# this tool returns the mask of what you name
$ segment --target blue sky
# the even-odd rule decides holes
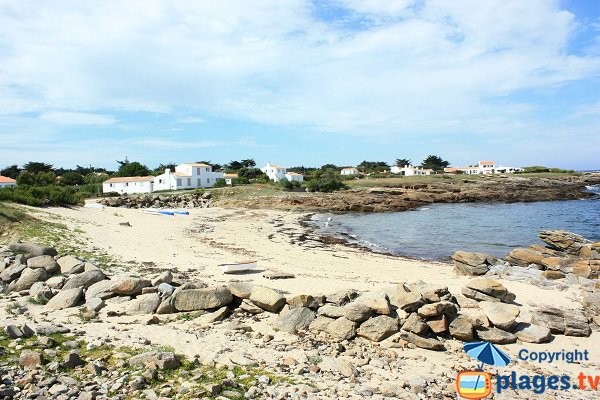
[[[364,160],[393,162],[398,157],[418,162],[429,154],[438,154],[460,167],[488,158],[510,166],[544,165],[578,169],[600,169],[600,1],[494,0],[427,1],[423,0],[350,0],[328,1],[286,0],[198,2],[188,1],[0,1],[0,166],[36,160],[66,167],[90,164],[114,169],[124,156],[156,167],[159,163],[207,160],[220,163],[252,157],[260,164],[270,161],[289,166],[317,166],[327,163],[352,166]]]

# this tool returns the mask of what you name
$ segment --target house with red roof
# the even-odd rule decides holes
[[[0,176],[0,188],[12,187],[16,187],[18,185],[17,184],[16,180],[8,177],[2,176]]]

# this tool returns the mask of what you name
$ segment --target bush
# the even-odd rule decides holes
[[[291,190],[295,188],[299,188],[301,186],[299,181],[291,181],[285,178],[284,178],[278,182],[278,185],[283,188],[289,190]]]
[[[307,189],[312,192],[331,192],[348,188],[339,178],[338,172],[332,169],[329,169],[324,171],[318,171],[311,180],[308,181],[306,185]]]
[[[224,178],[220,178],[218,179],[217,179],[213,187],[218,188],[222,187],[226,187],[227,186],[226,181]]]
[[[246,185],[250,183],[250,181],[247,177],[241,176],[240,177],[232,179],[232,184],[235,185]]]
[[[54,206],[77,205],[83,203],[83,195],[75,191],[73,188],[54,185],[42,186],[28,186],[27,185],[14,188],[6,188],[0,189],[0,201],[11,201],[17,203],[33,206],[43,206],[47,205]]]
[[[271,182],[268,176],[267,175],[263,175],[261,176],[260,176],[253,181],[256,183],[263,184],[267,184]]]

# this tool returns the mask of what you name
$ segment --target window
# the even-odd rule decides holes
[[[208,177],[207,179],[207,183],[210,183],[210,179]]]
[[[158,181],[159,184],[163,183],[163,181],[164,180],[160,179]]]
[[[191,178],[187,178],[187,186],[191,186]]]
[[[182,180],[181,178],[177,178],[177,184],[175,185],[179,186],[177,187],[182,186]]]
[[[129,183],[127,182],[126,181],[125,186],[129,186]]]
[[[201,168],[197,168],[197,174],[199,175],[201,172]]]
[[[109,187],[113,187],[113,184],[111,183],[110,182]]]

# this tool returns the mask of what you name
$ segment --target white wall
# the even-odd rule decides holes
[[[16,187],[18,185],[15,183],[0,183],[0,188],[12,187]]]
[[[140,181],[136,182],[117,182],[111,183],[103,182],[103,193],[116,192],[122,194],[147,193],[153,192],[153,186],[152,182],[148,181]]]

